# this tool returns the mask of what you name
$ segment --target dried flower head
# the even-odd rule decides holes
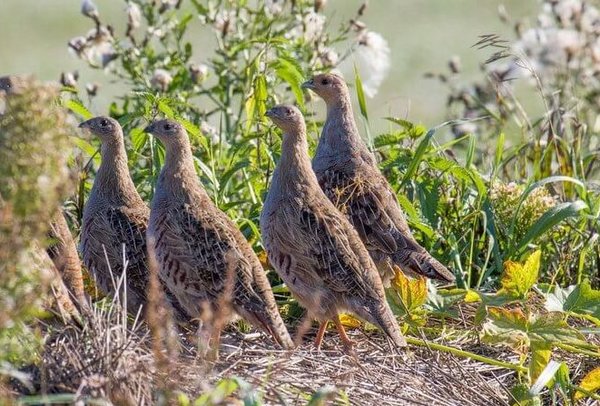
[[[162,91],[166,91],[172,81],[172,77],[170,73],[163,69],[156,69],[153,74],[151,81],[151,85],[155,88]]]
[[[361,76],[365,93],[369,97],[373,97],[377,93],[378,89],[386,77],[390,67],[390,49],[386,40],[380,34],[365,29],[357,38],[358,45],[354,53],[357,68]]]
[[[203,64],[193,64],[188,67],[191,78],[194,83],[199,83],[203,81],[208,75],[209,69],[207,65]]]
[[[92,19],[97,20],[99,17],[99,13],[97,8],[95,4],[92,0],[82,0],[81,5],[81,13],[85,16]]]
[[[127,13],[128,25],[131,29],[136,29],[140,27],[141,23],[142,15],[141,10],[138,4],[134,2],[128,2],[126,10]]]

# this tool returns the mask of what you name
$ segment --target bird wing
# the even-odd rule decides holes
[[[81,246],[84,262],[88,268],[103,269],[108,271],[108,264],[115,278],[120,277],[124,264],[127,263],[127,271],[128,285],[139,289],[143,293],[148,279],[146,249],[146,233],[148,214],[147,208],[130,208],[123,206],[121,207],[109,207],[98,210],[84,222],[81,241]],[[107,278],[109,272],[103,272]]]
[[[289,266],[295,273],[302,272],[304,279],[312,281],[316,287],[323,286],[338,293],[363,296],[373,295],[373,287],[379,283],[376,270],[358,236],[347,221],[331,204],[311,204],[306,202],[299,211],[291,210],[289,206],[282,206],[280,214],[271,228],[269,250],[269,254],[275,264]]]
[[[386,180],[380,173],[373,171],[355,171],[352,175],[338,169],[324,172],[319,178],[320,185],[333,203],[346,215],[358,232],[362,240],[369,251],[377,251],[382,254],[392,255],[401,249],[420,251],[421,249],[414,239],[394,194]]]
[[[251,266],[245,266],[245,260],[237,248],[235,239],[225,223],[224,214],[218,211],[204,212],[183,203],[169,210],[161,216],[155,231],[157,256],[161,259],[162,266],[161,273],[164,279],[173,279],[176,284],[180,284],[182,289],[193,295],[207,296],[207,299],[215,299],[226,290],[228,277],[233,278],[236,286],[245,280],[252,281]]]

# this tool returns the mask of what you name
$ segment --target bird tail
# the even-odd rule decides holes
[[[422,251],[412,251],[407,255],[405,254],[400,257],[396,256],[393,261],[404,271],[407,271],[414,274],[425,276],[429,278],[451,283],[456,281],[454,274],[450,271],[436,259],[423,249]]]
[[[389,338],[397,348],[405,347],[407,343],[401,332],[397,321],[388,305],[385,303],[374,303],[369,306],[361,306],[357,309],[354,309],[358,316],[380,328]]]
[[[295,347],[294,343],[277,309],[277,305],[272,308],[272,306],[263,306],[255,311],[253,309],[243,308],[236,309],[241,316],[252,324],[264,331],[273,337],[278,344],[285,349],[291,349]]]

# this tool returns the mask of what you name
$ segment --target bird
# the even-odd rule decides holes
[[[207,335],[209,331],[218,344],[220,331],[215,325],[219,320],[209,320],[211,315],[220,315],[228,321],[231,317],[225,313],[223,306],[228,308],[258,328],[271,335],[282,348],[291,349],[294,345],[281,317],[266,274],[250,245],[232,220],[214,204],[200,183],[196,173],[188,136],[184,128],[176,121],[165,119],[152,122],[145,131],[157,137],[165,147],[166,154],[163,167],[159,175],[151,205],[148,238],[152,241],[159,267],[159,276],[168,286],[184,308],[203,322],[200,328],[201,335]],[[209,345],[210,339],[202,344]]]
[[[389,286],[398,268],[407,274],[414,276],[420,275],[446,282],[455,282],[455,275],[415,241],[396,196],[385,177],[378,168],[376,160],[361,138],[354,120],[348,87],[340,76],[333,74],[319,74],[302,84],[302,87],[313,91],[325,101],[327,108],[327,115],[312,163],[312,166],[322,190],[341,212],[345,214],[357,231],[378,268],[385,286]]]
[[[128,312],[135,315],[143,312],[147,299],[149,276],[146,235],[150,210],[137,191],[129,172],[122,128],[114,118],[99,116],[83,122],[78,127],[89,131],[101,140],[101,164],[97,172],[92,189],[84,207],[80,243],[80,249],[84,263],[103,292],[113,295],[118,292],[126,293],[121,297],[121,305],[127,305]],[[188,316],[165,286],[163,286],[168,303],[177,321],[186,320]],[[119,287],[119,280],[125,268],[126,272],[125,287]]]
[[[59,209],[52,219],[48,233],[48,237],[50,241],[46,249],[48,254],[61,277],[66,288],[80,310],[87,310],[88,304],[85,294],[81,264],[76,245],[67,223],[62,209]]]
[[[311,167],[307,144],[306,129],[302,113],[292,105],[277,105],[265,113],[283,132],[283,138],[280,159],[276,166],[260,217],[260,225],[263,242],[269,261],[301,305],[306,308],[310,315],[321,323],[314,344],[319,350],[329,319],[334,322],[345,347],[350,350],[353,346],[340,321],[339,314],[348,311],[383,330],[396,347],[404,347],[406,342],[399,329],[398,324],[386,300],[384,289],[376,267],[356,231],[345,217],[324,194]]]

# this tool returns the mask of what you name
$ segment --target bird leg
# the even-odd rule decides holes
[[[320,326],[319,329],[315,338],[315,347],[316,347],[319,352],[321,348],[321,344],[324,336],[328,321],[327,320],[320,322]]]
[[[354,344],[347,335],[345,331],[345,329],[340,320],[339,315],[337,315],[334,319],[335,324],[341,340],[344,346],[348,352],[352,353],[353,351]]]

